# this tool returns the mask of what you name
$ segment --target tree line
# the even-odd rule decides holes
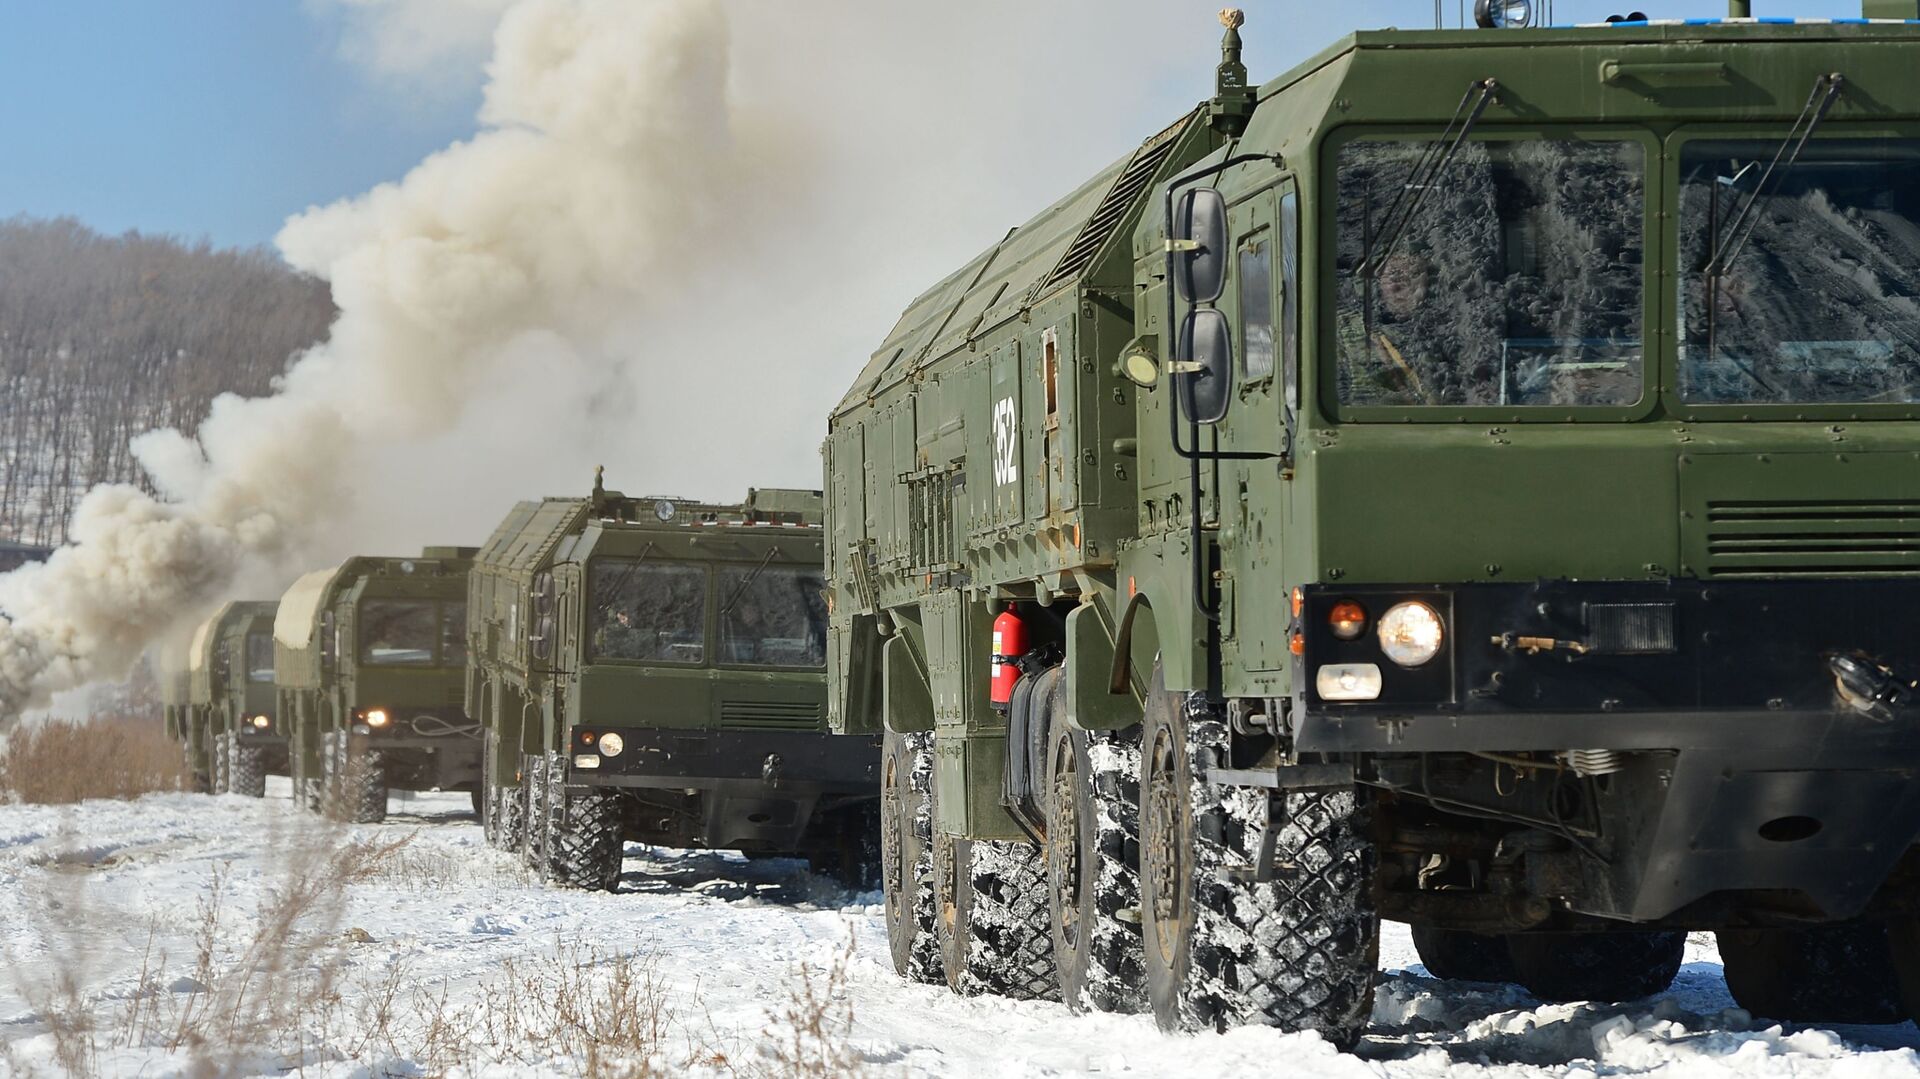
[[[220,392],[265,395],[292,355],[323,338],[336,312],[326,282],[291,270],[269,248],[219,249],[207,242],[136,232],[107,237],[72,218],[42,219],[0,219],[0,538],[47,546],[64,542],[70,513],[84,491],[104,481],[149,485],[128,451],[132,437],[155,428],[196,429]]]

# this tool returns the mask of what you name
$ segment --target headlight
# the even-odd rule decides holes
[[[597,743],[599,751],[603,756],[612,757],[620,755],[624,748],[624,739],[616,733],[609,732],[600,736]]]
[[[256,729],[265,730],[270,726],[271,722],[270,718],[263,714],[252,717],[251,722]]]
[[[1323,701],[1357,701],[1378,699],[1382,689],[1382,677],[1378,665],[1370,663],[1330,664],[1317,669],[1315,681],[1317,693]]]
[[[371,709],[365,715],[365,720],[368,726],[374,728],[384,728],[390,721],[390,715],[383,709]]]
[[[1378,633],[1381,649],[1389,659],[1404,667],[1417,667],[1433,659],[1441,650],[1446,635],[1440,615],[1430,606],[1420,601],[1409,601],[1395,605],[1379,620]]]

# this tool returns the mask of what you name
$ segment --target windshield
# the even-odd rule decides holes
[[[1642,347],[1645,151],[1639,143],[1538,139],[1464,142],[1389,250],[1373,250],[1389,210],[1429,142],[1358,140],[1341,147],[1337,163],[1337,388],[1341,404],[1359,406],[1626,406],[1642,397]]]
[[[705,567],[609,558],[594,563],[590,571],[591,603],[588,626],[594,657],[601,658],[696,664],[705,662],[708,575]]]
[[[434,664],[435,647],[438,631],[436,604],[429,600],[367,600],[361,604],[359,638],[362,644],[361,660],[367,664],[429,666]]]
[[[274,679],[274,648],[271,633],[248,633],[245,645],[247,680],[257,683],[271,683]]]
[[[732,598],[732,606],[720,616],[720,662],[731,664],[791,667],[824,667],[827,618],[824,594],[824,575],[819,569],[767,567],[755,574],[753,567],[729,566],[718,569],[717,594]]]
[[[1920,139],[1842,139],[1812,140],[1790,167],[1783,162],[1763,191],[1756,187],[1779,147],[1778,139],[1690,141],[1681,149],[1680,228],[1682,274],[1680,384],[1683,397],[1691,403],[1912,403],[1920,400]],[[1730,228],[1757,191],[1744,241]],[[1706,272],[1717,251],[1723,263],[1716,278]]]

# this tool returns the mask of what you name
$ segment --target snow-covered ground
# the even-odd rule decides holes
[[[1676,985],[1660,999],[1629,1006],[1539,1005],[1514,988],[1438,983],[1424,976],[1403,926],[1387,926],[1373,1029],[1356,1054],[1339,1055],[1315,1038],[1248,1029],[1221,1036],[1163,1036],[1146,1017],[1070,1016],[1062,1006],[961,998],[893,976],[877,896],[847,896],[792,861],[630,847],[619,895],[545,889],[484,843],[461,794],[395,800],[388,824],[344,829],[295,813],[286,800],[172,795],[70,808],[0,806],[0,1074],[247,1075],[792,1074],[989,1076],[1238,1075],[1417,1077],[1780,1076],[1856,1079],[1920,1075],[1914,1026],[1785,1030],[1752,1022],[1728,998],[1710,936],[1696,937]],[[365,848],[406,838],[405,846],[365,864]],[[365,874],[341,891],[328,883],[339,872]]]

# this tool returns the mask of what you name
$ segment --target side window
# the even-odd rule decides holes
[[[1245,379],[1250,382],[1271,377],[1275,361],[1272,277],[1272,233],[1264,230],[1240,245],[1237,277],[1239,308],[1241,319]]]
[[[1282,198],[1280,206],[1281,291],[1280,332],[1280,359],[1286,407],[1297,414],[1300,406],[1299,242],[1297,194],[1289,191]]]

